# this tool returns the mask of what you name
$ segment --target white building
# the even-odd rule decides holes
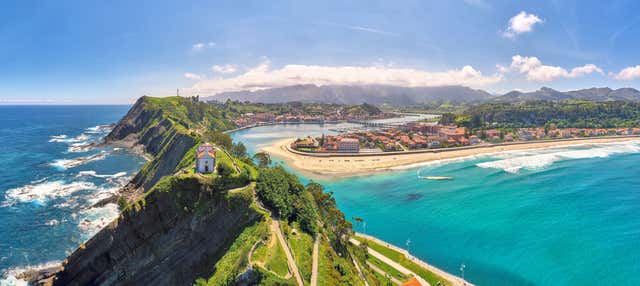
[[[339,141],[338,142],[338,152],[351,153],[358,153],[359,151],[359,140],[354,138],[344,138]]]
[[[196,172],[205,174],[214,172],[215,167],[215,152],[214,147],[210,144],[206,143],[199,146],[196,152]]]

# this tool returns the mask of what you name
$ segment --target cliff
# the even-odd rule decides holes
[[[226,130],[233,127],[224,114],[214,107],[184,98],[156,98],[142,97],[106,138],[105,144],[121,144],[138,148],[153,157],[134,178],[131,184],[138,190],[147,191],[137,193],[123,209],[120,216],[73,252],[63,263],[60,269],[26,273],[24,277],[34,283],[50,285],[295,285],[292,275],[275,275],[268,265],[279,265],[287,270],[287,263],[299,263],[306,282],[310,282],[311,259],[299,259],[312,256],[310,252],[300,252],[295,262],[281,255],[259,263],[253,262],[251,258],[256,247],[270,245],[266,241],[282,230],[289,243],[297,243],[294,252],[313,248],[312,234],[321,237],[318,280],[330,285],[362,285],[350,257],[354,253],[362,266],[366,265],[363,251],[347,246],[346,240],[351,231],[351,225],[337,208],[330,194],[324,193],[320,185],[314,183],[304,187],[295,176],[285,172],[281,167],[257,169],[248,155],[231,155],[226,152],[218,152],[218,172],[209,175],[187,174],[176,172],[193,164],[194,148],[205,132]],[[266,198],[271,211],[283,217],[276,223],[254,194]],[[301,230],[304,240],[298,240],[294,228]],[[369,270],[363,269],[373,281],[378,281]]]
[[[227,130],[235,127],[233,123],[222,114],[215,106],[195,101],[189,98],[176,97],[162,98],[155,98],[144,96],[137,100],[129,111],[105,138],[105,143],[127,147],[148,155],[151,159],[134,178],[130,187],[148,190],[161,178],[174,173],[178,165],[187,152],[201,140],[197,130]]]
[[[224,255],[228,247],[245,227],[264,219],[263,215],[251,207],[252,195],[250,188],[237,191],[227,191],[215,190],[209,182],[193,175],[173,176],[161,180],[143,199],[124,210],[121,216],[70,255],[63,265],[64,270],[57,275],[54,285],[190,285],[199,276],[210,276],[213,272],[212,266]]]

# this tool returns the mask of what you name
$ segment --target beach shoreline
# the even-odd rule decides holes
[[[508,144],[497,144],[478,146],[473,146],[469,148],[443,149],[433,149],[415,152],[400,152],[373,154],[368,153],[348,154],[306,154],[292,150],[289,146],[294,140],[293,138],[280,140],[269,146],[262,148],[263,151],[278,159],[285,161],[289,167],[313,178],[319,179],[335,177],[346,177],[366,175],[382,172],[419,167],[426,163],[447,160],[454,160],[511,151],[554,148],[561,147],[615,143],[640,140],[640,136],[610,136],[612,137],[589,138],[581,138],[520,142]]]

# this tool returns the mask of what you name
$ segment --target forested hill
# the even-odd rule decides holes
[[[619,101],[640,102],[640,91],[630,88],[611,89],[606,87],[598,88],[592,88],[569,91],[564,92],[555,90],[547,87],[543,87],[537,91],[528,92],[512,91],[501,96],[494,98],[493,101],[515,102],[535,100],[549,100],[553,101],[570,100],[612,101]]]
[[[545,126],[547,124],[554,124],[560,128],[602,128],[625,127],[636,127],[640,125],[640,103],[616,101],[601,102],[585,101],[529,101],[522,103],[487,103],[469,108],[458,118],[465,122],[461,124],[474,128],[484,127],[489,128],[511,128]]]

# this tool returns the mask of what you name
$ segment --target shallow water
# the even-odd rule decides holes
[[[0,272],[5,275],[13,270],[60,261],[102,227],[117,216],[117,208],[114,203],[98,208],[91,207],[95,202],[107,197],[128,181],[133,174],[141,167],[142,159],[121,149],[109,148],[90,150],[85,145],[99,140],[110,131],[104,124],[116,123],[128,110],[130,106],[0,106],[0,194]],[[5,278],[0,284],[12,284],[16,282]]]
[[[358,231],[373,235],[400,246],[406,247],[417,256],[454,274],[461,275],[460,264],[466,264],[464,277],[479,285],[640,285],[640,218],[637,214],[640,207],[640,142],[578,146],[554,149],[506,152],[445,163],[428,163],[423,166],[368,176],[322,181],[328,190],[333,192],[338,204],[348,218],[361,217],[366,222],[354,226]],[[243,141],[252,153],[279,139],[310,134],[330,133],[328,126],[306,125],[267,126],[240,131],[233,134],[234,139]],[[453,176],[454,181],[431,181],[419,179],[418,175]]]

